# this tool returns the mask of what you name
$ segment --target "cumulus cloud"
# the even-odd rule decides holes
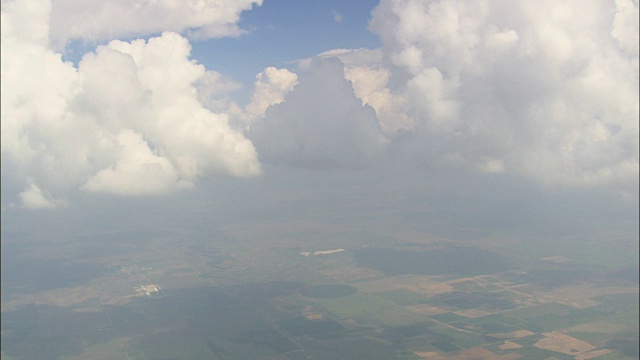
[[[230,97],[229,94],[242,88],[242,84],[238,83],[228,76],[212,70],[207,70],[204,75],[199,78],[194,84],[197,91],[198,101],[205,107],[214,112],[229,112],[238,111],[239,107]]]
[[[110,193],[121,195],[149,195],[162,193],[175,186],[191,186],[188,181],[180,179],[179,172],[167,158],[154,154],[142,136],[126,128],[117,137],[118,152],[119,150],[118,161],[113,165],[101,170],[89,179],[82,187],[88,191]]]
[[[254,146],[243,134],[230,126],[228,114],[214,112],[201,103],[198,89],[204,83],[211,85],[219,78],[216,73],[207,72],[204,67],[189,59],[190,45],[187,39],[175,33],[167,32],[147,40],[121,41],[115,40],[84,56],[77,68],[49,48],[47,23],[51,9],[47,1],[15,1],[2,4],[2,160],[12,164],[12,176],[28,184],[25,191],[19,196],[25,206],[56,204],[50,199],[63,197],[75,189],[124,195],[144,195],[161,193],[191,186],[197,179],[215,174],[228,174],[236,176],[252,176],[261,172]]]
[[[345,78],[351,82],[356,96],[365,104],[370,106],[375,110],[379,125],[386,136],[390,136],[401,130],[413,130],[413,120],[406,112],[407,101],[405,96],[393,93],[390,89],[391,73],[384,61],[384,55],[380,49],[373,50],[361,48],[359,49],[335,49],[318,54],[315,58],[327,59],[334,57],[339,59],[344,65]],[[301,60],[298,64],[301,69],[308,70],[312,58]]]
[[[246,110],[250,119],[252,119],[263,116],[267,108],[272,105],[280,103],[284,100],[286,94],[290,92],[297,83],[297,75],[285,69],[277,69],[273,67],[269,67],[256,76],[256,80],[250,103],[247,105]]]
[[[462,167],[485,173],[512,173],[529,177],[545,184],[622,186],[626,192],[638,190],[638,0],[553,1],[501,0],[468,1],[460,0],[382,0],[372,14],[370,29],[382,38],[381,49],[335,49],[299,62],[299,73],[271,67],[257,75],[250,103],[240,107],[226,95],[241,86],[222,74],[208,70],[188,57],[191,47],[188,38],[234,36],[243,32],[237,27],[238,15],[261,0],[207,1],[184,4],[171,0],[155,2],[84,2],[72,0],[15,0],[2,2],[2,168],[10,168],[15,199],[27,207],[44,208],[62,204],[70,191],[100,192],[126,196],[158,194],[193,186],[200,179],[217,174],[252,176],[261,172],[257,154],[266,162],[306,168],[356,168],[375,164],[387,151],[407,156],[433,168],[440,166]],[[58,50],[74,39],[104,43],[75,65],[64,61]],[[111,39],[144,35],[152,38],[122,41]],[[247,136],[241,131],[249,124]]]
[[[520,1],[490,0],[474,2],[455,0],[416,1],[408,0],[382,0],[373,12],[370,28],[381,37],[387,67],[398,85],[391,90],[394,96],[404,98],[407,104],[396,108],[399,115],[407,115],[415,121],[416,131],[408,151],[430,161],[438,159],[488,172],[511,171],[528,175],[546,184],[589,185],[617,184],[629,189],[638,186],[638,2],[633,0],[581,1]]]
[[[33,183],[33,181],[29,178],[27,186],[19,195],[20,198],[24,207],[32,209],[38,209],[51,208],[56,206],[55,200],[49,198],[49,194],[44,194],[37,185]]]
[[[345,77],[352,83],[356,96],[361,99],[363,103],[370,106],[375,110],[380,127],[385,135],[390,136],[401,130],[413,130],[414,126],[414,121],[407,113],[407,101],[406,97],[392,93],[388,86],[391,74],[387,68],[364,65],[358,66],[345,67]]]
[[[55,49],[62,49],[68,41],[76,39],[95,42],[125,37],[135,37],[156,34],[166,31],[185,32],[192,38],[216,38],[228,36],[238,36],[244,32],[237,25],[241,11],[252,9],[253,5],[261,5],[262,0],[247,0],[225,1],[216,0],[194,1],[163,0],[159,1],[131,0],[91,1],[75,0],[52,0],[53,4],[51,12],[51,42]]]
[[[316,58],[311,61],[308,71],[298,75],[298,84],[286,97],[284,102],[268,107],[264,118],[252,124],[249,136],[254,142],[262,158],[266,162],[306,168],[355,168],[372,165],[382,153],[386,141],[378,125],[373,109],[364,105],[355,95],[352,87],[345,77],[342,63],[336,58],[324,59]]]

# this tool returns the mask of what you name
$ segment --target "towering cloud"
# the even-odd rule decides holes
[[[48,2],[12,1],[2,5],[2,168],[26,186],[20,195],[23,204],[30,207],[45,207],[60,203],[68,191],[77,188],[87,191],[131,195],[156,194],[191,186],[199,178],[217,173],[245,176],[259,174],[260,166],[252,143],[229,125],[227,114],[212,112],[201,104],[195,84],[218,78],[208,74],[204,67],[189,59],[190,43],[183,37],[171,31],[150,39],[127,42],[115,40],[91,53],[85,55],[77,69],[48,47],[48,21],[50,9]]]
[[[296,167],[319,168],[356,168],[370,165],[381,155],[386,141],[379,128],[373,109],[364,105],[355,95],[351,84],[345,80],[343,65],[337,58],[329,59],[314,59],[306,72],[299,75],[298,79],[299,83],[286,97],[284,102],[274,105],[267,109],[264,119],[253,123],[249,136],[254,142],[263,160],[270,163],[278,163]]]
[[[396,81],[404,85],[396,88],[393,95],[404,97],[408,103],[403,114],[415,119],[418,133],[411,152],[473,166],[484,171],[513,171],[523,173],[549,184],[617,184],[627,188],[637,187],[638,169],[638,2],[630,0],[559,1],[493,0],[476,1],[442,0],[425,1],[405,0],[383,0],[374,11],[370,27],[384,42],[383,51]]]
[[[315,57],[325,59],[335,57],[339,59],[344,65],[345,78],[351,82],[355,94],[363,103],[372,107],[375,111],[380,127],[385,135],[390,136],[400,130],[413,130],[413,120],[406,112],[407,101],[403,95],[391,93],[390,86],[391,71],[385,66],[381,49],[372,50],[361,48],[359,49],[336,49],[324,52]],[[306,59],[300,62],[300,68],[307,69],[312,59]]]

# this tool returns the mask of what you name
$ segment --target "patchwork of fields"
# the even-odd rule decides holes
[[[638,282],[628,269],[637,267],[637,256],[616,264],[598,261],[598,251],[589,252],[585,246],[573,258],[569,252],[549,253],[523,250],[534,245],[516,243],[499,247],[477,241],[473,246],[443,239],[386,243],[354,239],[318,241],[308,248],[301,248],[288,241],[196,241],[159,238],[146,240],[144,247],[124,240],[115,243],[112,250],[79,257],[71,262],[54,254],[82,252],[82,244],[70,241],[53,249],[31,246],[28,241],[3,243],[3,263],[2,296],[2,359],[324,359],[638,359]],[[610,242],[606,257],[613,251],[628,252],[635,244],[631,241]]]

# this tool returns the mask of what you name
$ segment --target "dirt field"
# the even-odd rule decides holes
[[[415,292],[426,295],[432,295],[444,293],[448,293],[454,291],[454,288],[450,285],[446,283],[432,283],[434,284],[422,285],[414,285],[404,286],[403,288],[407,289],[407,290]]]
[[[551,291],[540,289],[532,291],[532,294],[537,296],[539,300],[547,302],[554,302],[578,308],[587,308],[600,304],[593,300],[589,299],[600,295],[614,294],[631,293],[638,293],[638,287],[632,287],[612,286],[606,287],[586,285],[578,285],[576,286],[566,287],[555,289]]]
[[[444,355],[429,357],[430,360],[458,359],[467,360],[511,360],[518,359],[522,357],[520,354],[511,354],[499,355],[492,352],[486,349],[478,347],[479,348],[472,348],[450,356]]]
[[[442,285],[441,283],[434,281],[432,277],[424,276],[408,276],[404,277],[398,278],[391,282],[386,278],[352,284],[360,290],[368,292],[380,292],[393,290],[404,289],[419,292],[417,289],[425,289],[434,286]]]
[[[405,308],[410,311],[426,315],[430,315],[439,314],[447,311],[447,310],[432,306],[425,304],[419,304],[421,305],[409,306]]]
[[[534,334],[536,333],[526,330],[519,330],[508,333],[498,334],[496,334],[492,335],[498,337],[503,338],[519,338],[529,336]]]
[[[633,331],[632,327],[629,325],[608,322],[602,321],[587,324],[583,324],[573,327],[568,330],[573,331],[591,333],[610,333],[608,334],[617,333],[621,333]]]
[[[466,309],[468,310],[463,310],[454,312],[454,313],[464,317],[473,318],[489,315],[490,315],[496,312],[493,312],[476,309]]]
[[[439,354],[437,353],[439,352],[422,352],[416,351],[413,353],[422,358],[428,358],[433,357]]]
[[[558,352],[574,356],[578,359],[590,359],[610,352],[610,350],[599,350],[593,351],[596,347],[586,342],[558,332],[551,332],[549,333],[542,333],[545,337],[537,342],[534,346],[539,348]]]
[[[497,346],[501,349],[504,350],[517,349],[522,347],[522,346],[516,343],[509,341],[505,341],[503,345]]]

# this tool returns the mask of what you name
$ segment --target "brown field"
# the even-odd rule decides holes
[[[314,309],[310,306],[306,306],[303,310],[303,314],[307,319],[312,320],[316,320],[321,319],[325,316],[320,312],[314,311]]]
[[[406,309],[416,313],[427,315],[431,315],[438,314],[448,311],[447,310],[432,306],[425,304],[419,304],[421,305],[417,305],[405,307]]]
[[[405,286],[404,288],[411,291],[426,295],[432,295],[451,292],[455,290],[452,286],[447,283],[434,283],[429,285]]]
[[[628,325],[603,321],[598,322],[591,323],[585,324],[581,324],[568,329],[571,331],[591,333],[603,333],[610,334],[630,332],[634,330],[631,325]]]
[[[495,336],[501,338],[519,338],[529,336],[534,334],[536,333],[526,330],[518,330],[508,333],[498,334],[494,334],[491,336]]]
[[[480,347],[476,347],[451,355],[443,355],[435,356],[428,358],[431,360],[458,359],[467,360],[512,360],[521,358],[523,356],[520,354],[511,354],[499,355],[492,352],[486,349]]]
[[[40,293],[39,298],[43,304],[48,304],[60,306],[68,306],[82,302],[94,298],[98,297],[98,293],[93,288],[82,286],[75,287],[59,289]]]
[[[426,352],[414,351],[414,354],[422,358],[428,358],[433,357],[439,354],[438,352]]]
[[[374,280],[352,284],[361,291],[370,292],[381,292],[393,290],[404,289],[415,291],[413,288],[421,289],[426,287],[441,284],[433,280],[433,278],[428,276],[408,276],[404,277],[394,278],[394,281],[391,281],[387,278]]]
[[[456,314],[466,317],[470,318],[474,318],[493,314],[494,312],[476,309],[466,309],[468,310],[464,310],[453,312]]]
[[[18,309],[26,304],[44,304],[37,296],[37,294],[21,294],[8,297],[3,297],[2,302],[2,312],[9,311],[13,311]]]
[[[551,332],[549,333],[542,333],[545,337],[537,342],[534,346],[539,348],[558,352],[574,356],[578,359],[589,359],[612,352],[609,350],[599,350],[593,351],[596,347],[586,342],[558,332]]]
[[[528,290],[540,300],[546,302],[554,302],[581,309],[590,307],[600,304],[590,298],[602,295],[629,293],[638,293],[639,287],[609,286],[585,285],[577,285],[575,286],[564,287],[551,290],[532,287]]]
[[[516,343],[509,341],[505,341],[504,344],[503,344],[497,347],[503,350],[516,349],[521,348],[522,346]]]

